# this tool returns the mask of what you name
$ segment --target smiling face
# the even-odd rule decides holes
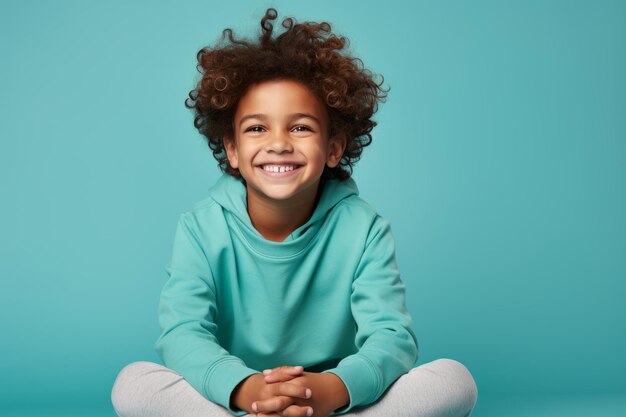
[[[345,145],[341,140],[328,138],[328,115],[325,107],[310,89],[301,83],[290,80],[272,80],[253,85],[241,99],[234,117],[233,126],[234,138],[225,138],[224,143],[230,165],[238,169],[242,177],[246,180],[249,204],[251,199],[259,199],[266,203],[281,205],[288,203],[313,203],[324,167],[336,167],[340,161]]]

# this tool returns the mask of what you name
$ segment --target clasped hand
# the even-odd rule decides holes
[[[261,400],[255,401],[250,408],[256,412],[258,417],[326,417],[342,404],[337,403],[338,398],[332,387],[338,377],[327,373],[318,373],[304,372],[302,367],[282,366],[273,369],[264,371],[264,385],[260,393]]]

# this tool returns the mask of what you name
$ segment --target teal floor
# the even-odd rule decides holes
[[[81,408],[73,408],[69,407],[65,408],[48,408],[46,409],[37,407],[32,409],[26,408],[6,410],[0,410],[0,416],[5,417],[117,417],[117,415],[112,408],[93,408],[89,409]]]
[[[479,394],[479,399],[471,417],[605,417],[626,417],[626,393],[622,395],[566,396],[524,396]]]
[[[626,417],[626,395],[600,396],[521,396],[485,394],[481,393],[471,417]],[[104,407],[88,409],[66,407],[68,408],[27,408],[4,410],[0,409],[0,416],[5,417],[118,417],[111,407]]]

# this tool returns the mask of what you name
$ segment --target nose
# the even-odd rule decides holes
[[[265,148],[266,152],[282,153],[286,153],[293,152],[293,146],[289,137],[288,134],[281,131],[278,131],[268,136],[268,139]]]

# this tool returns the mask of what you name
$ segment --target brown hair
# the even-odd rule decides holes
[[[343,134],[346,139],[346,147],[338,166],[333,169],[326,167],[322,178],[346,179],[350,177],[354,163],[359,160],[364,147],[372,142],[371,130],[378,124],[371,118],[378,108],[378,103],[385,100],[389,89],[382,89],[384,77],[377,83],[372,72],[364,68],[361,60],[341,51],[350,44],[347,38],[333,34],[329,22],[318,23],[312,22],[296,23],[295,18],[287,17],[281,22],[286,31],[272,39],[273,22],[277,17],[277,11],[269,7],[261,21],[262,30],[257,42],[252,42],[234,38],[232,29],[228,28],[223,31],[221,39],[215,46],[202,48],[197,54],[197,69],[203,75],[185,101],[185,107],[195,110],[194,126],[207,138],[208,144],[222,171],[240,178],[239,171],[229,166],[223,143],[223,137],[234,137],[232,122],[239,102],[251,85],[265,81],[279,79],[290,79],[300,82],[310,88],[325,105],[329,116],[329,137]]]

